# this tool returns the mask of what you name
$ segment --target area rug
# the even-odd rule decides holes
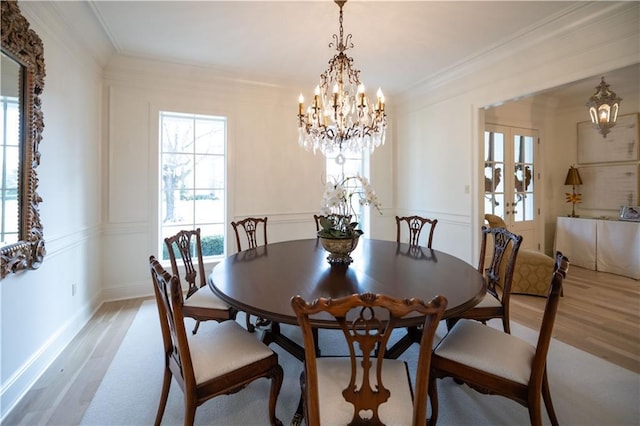
[[[548,358],[548,371],[552,396],[560,424],[581,426],[586,425],[640,425],[640,375],[622,368],[553,339]],[[151,425],[154,421],[162,382],[163,368],[162,343],[157,310],[154,301],[147,301],[142,305],[87,410],[82,420],[81,425]],[[483,395],[446,379],[439,381],[439,425],[529,425],[527,409],[503,397]],[[195,424],[231,426],[238,425],[268,425],[267,406],[269,383],[266,379],[260,379],[236,394],[214,398],[197,408]],[[276,345],[272,345],[285,372],[284,380],[277,407],[277,416],[287,425],[295,413],[300,394],[299,379],[303,364]],[[184,412],[182,391],[173,381],[162,425],[182,425]],[[320,348],[327,354],[339,350],[341,336],[336,331],[320,330]],[[534,344],[537,332],[512,322],[512,333]],[[300,343],[301,339],[297,327],[282,325],[283,332]],[[401,356],[414,366],[418,346],[414,345]],[[447,330],[440,326],[437,335],[442,336]],[[543,409],[543,423],[550,423]],[[240,314],[237,321],[244,325],[244,318]],[[187,330],[191,330],[192,324],[188,318]],[[200,323],[202,327],[214,324]]]

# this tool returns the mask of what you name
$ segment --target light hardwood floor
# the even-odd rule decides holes
[[[72,425],[79,424],[121,342],[144,299],[122,301],[105,303],[91,320],[2,423],[8,425]],[[640,374],[640,281],[609,274],[591,271],[577,267],[570,267],[554,328],[554,337],[559,340]],[[539,326],[546,298],[532,296],[512,295],[511,320],[535,329]]]

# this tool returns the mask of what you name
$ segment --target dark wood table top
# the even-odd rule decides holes
[[[209,285],[218,296],[241,311],[280,323],[298,324],[290,304],[291,297],[298,294],[308,301],[321,297],[336,298],[347,295],[366,292],[386,294],[398,298],[417,297],[427,302],[439,294],[445,296],[449,302],[444,318],[455,316],[475,306],[482,298],[486,290],[485,280],[477,269],[460,259],[442,252],[422,247],[411,248],[408,244],[361,238],[358,246],[352,254],[353,262],[350,266],[332,266],[326,261],[327,253],[316,239],[296,240],[270,244],[253,249],[243,251],[228,257],[215,266],[209,277]],[[338,325],[330,317],[316,319],[314,325],[320,328],[334,328]],[[408,318],[405,325],[417,325],[423,320],[419,317]]]

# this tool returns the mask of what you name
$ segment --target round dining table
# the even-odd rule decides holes
[[[336,298],[357,293],[371,293],[384,294],[401,299],[418,298],[427,302],[438,295],[446,296],[448,303],[443,319],[454,317],[475,306],[483,297],[486,291],[486,282],[482,274],[468,263],[447,253],[423,247],[389,241],[361,238],[357,247],[352,254],[353,262],[349,265],[330,265],[327,260],[327,253],[316,238],[273,243],[240,252],[226,258],[215,266],[209,277],[209,285],[216,295],[233,307],[248,314],[271,321],[271,326],[263,336],[263,341],[268,344],[274,341],[302,361],[304,351],[300,346],[279,332],[279,323],[297,325],[297,320],[289,301],[297,294],[309,302],[317,298]],[[331,316],[319,317],[312,319],[312,326],[319,328],[339,328],[338,324]],[[409,334],[403,343],[399,343],[388,351],[390,357],[399,354],[415,340]],[[415,328],[424,321],[424,317],[415,315],[407,317],[398,325]]]

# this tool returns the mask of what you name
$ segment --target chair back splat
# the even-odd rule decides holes
[[[231,224],[235,232],[237,247],[238,251],[243,251],[243,246],[241,243],[241,239],[239,230],[242,229],[247,241],[246,249],[253,249],[260,245],[267,245],[267,223],[268,217],[261,218],[249,217],[232,223]],[[259,229],[262,226],[262,244],[260,244]]]
[[[188,283],[188,288],[186,296],[188,298],[206,284],[206,278],[204,270],[204,263],[202,257],[200,228],[193,230],[182,230],[173,236],[165,238],[165,245],[167,246],[173,273],[180,281],[179,271],[177,262],[176,249],[180,256],[185,270],[183,277]],[[194,252],[197,258],[197,266],[193,263]]]
[[[397,234],[396,241],[401,243],[401,233],[402,223],[405,223],[408,230],[408,234],[409,238],[408,241],[411,246],[418,246],[421,233],[425,225],[428,225],[429,231],[427,239],[427,248],[432,248],[432,242],[435,228],[438,221],[437,219],[431,219],[414,215],[415,216],[400,217],[396,216],[395,218],[397,227]]]
[[[379,294],[363,293],[335,299],[321,298],[309,303],[299,296],[292,297],[291,304],[302,330],[305,352],[305,368],[301,378],[306,424],[310,426],[342,424],[363,425],[401,424],[406,425],[425,425],[428,381],[432,345],[436,327],[447,305],[446,298],[438,296],[428,303],[416,299],[402,300]],[[385,358],[385,349],[392,331],[400,319],[412,314],[425,315],[423,332],[415,379],[415,393],[412,388],[406,362],[399,360]],[[320,313],[330,314],[339,324],[345,339],[348,356],[337,356],[317,357],[313,333],[312,320]]]

